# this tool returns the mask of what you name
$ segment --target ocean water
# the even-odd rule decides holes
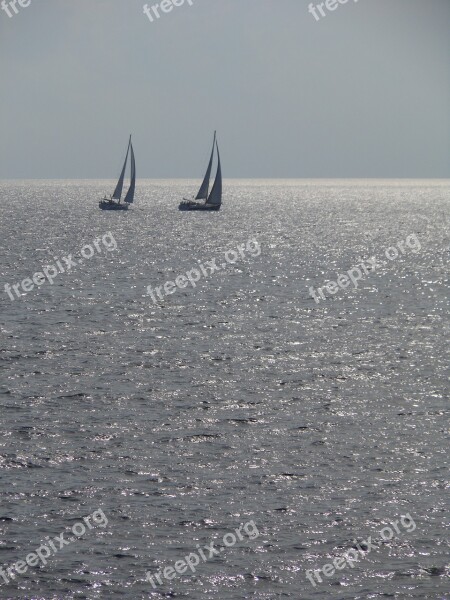
[[[178,598],[232,600],[315,599],[449,599],[448,558],[448,337],[449,181],[227,181],[223,209],[218,213],[181,213],[176,208],[182,196],[196,191],[193,181],[139,181],[136,204],[127,213],[101,212],[96,203],[115,183],[102,181],[0,181],[1,310],[0,565],[0,598],[25,600]],[[63,531],[72,542],[22,574],[6,575],[8,568]],[[146,292],[202,266],[209,275],[156,301]],[[20,283],[49,265],[67,265],[71,267],[25,292]],[[77,540],[69,530],[93,513],[106,516]],[[332,575],[327,567],[369,536],[378,542],[375,549],[363,544]],[[195,552],[199,563],[181,573],[166,569]],[[145,576],[161,569],[171,577],[153,585]],[[216,550],[211,558],[199,558],[199,549],[212,544]],[[306,571],[325,568],[320,582]],[[323,287],[339,278],[344,287]]]

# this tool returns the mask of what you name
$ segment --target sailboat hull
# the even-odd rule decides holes
[[[103,200],[99,202],[99,208],[102,210],[128,210],[128,204],[121,204],[107,200]]]
[[[179,207],[178,207],[180,211],[219,211],[221,207],[220,205],[210,205],[193,201],[184,200],[184,201],[180,203]]]

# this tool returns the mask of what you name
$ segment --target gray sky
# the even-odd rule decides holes
[[[31,5],[10,18],[0,10],[0,178],[115,178],[119,173],[129,135],[132,131],[139,177],[203,177],[213,132],[217,128],[225,177],[450,177],[450,0],[350,0],[317,21],[308,11],[309,0],[195,0],[192,7],[186,3],[152,23],[143,12],[144,0],[31,0]]]

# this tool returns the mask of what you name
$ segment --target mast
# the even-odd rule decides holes
[[[131,141],[131,135],[130,137],[131,162],[131,171],[130,175],[131,181],[130,186],[127,193],[124,201],[129,204],[133,203],[135,190],[136,176],[135,157],[133,147]]]

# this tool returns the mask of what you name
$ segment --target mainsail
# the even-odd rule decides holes
[[[131,183],[125,198],[125,203],[133,203],[135,190],[136,177],[135,158],[132,144],[131,143],[131,139],[130,137],[131,160]]]
[[[130,139],[122,171],[120,177],[113,195],[112,198],[120,201],[120,200],[122,193],[123,186],[126,168],[131,142],[131,136],[130,134]]]
[[[198,193],[196,199],[206,199],[208,198],[210,179],[213,161],[214,150],[216,143],[216,132],[214,132],[214,138],[212,150],[210,159],[206,174],[202,184]]]
[[[217,142],[216,142],[218,161],[217,171],[215,181],[212,189],[208,199],[207,198],[206,204],[217,206],[220,206],[222,201],[222,177],[220,157],[219,150]]]

